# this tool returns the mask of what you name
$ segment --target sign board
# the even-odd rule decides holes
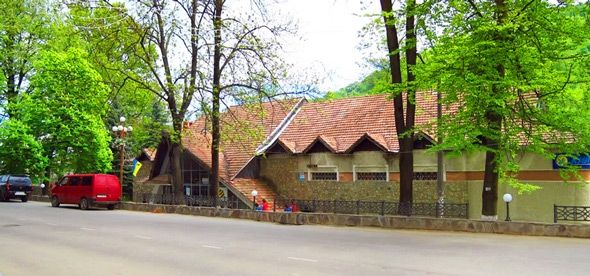
[[[305,180],[305,173],[301,172],[298,174],[298,179],[300,182],[304,182]]]
[[[568,166],[573,166],[578,167],[581,169],[590,169],[590,154],[586,154],[575,157],[570,157],[564,154],[557,154],[552,163],[553,163],[553,169],[557,169],[564,168]]]
[[[228,192],[226,187],[219,187],[218,190],[218,198],[223,199],[227,199],[228,195]]]

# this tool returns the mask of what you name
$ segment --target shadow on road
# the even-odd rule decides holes
[[[60,209],[71,210],[87,212],[100,211],[111,211],[106,209],[100,208],[94,208],[92,207],[86,210],[82,210],[78,207],[80,206],[73,205],[67,206],[68,205],[64,206],[62,205],[58,207],[52,207],[51,205],[47,205],[47,207],[51,208]]]

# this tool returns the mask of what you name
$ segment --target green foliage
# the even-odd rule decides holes
[[[590,119],[588,81],[590,76],[588,55],[584,51],[590,38],[590,28],[586,21],[587,5],[576,6],[566,3],[556,6],[547,1],[506,1],[506,19],[499,24],[494,6],[476,4],[477,11],[465,1],[452,1],[445,7],[441,7],[440,22],[435,26],[442,34],[431,37],[433,53],[426,64],[417,66],[415,70],[422,84],[442,92],[445,106],[457,108],[457,112],[444,116],[440,123],[439,130],[445,142],[437,148],[458,151],[494,151],[498,153],[496,161],[498,171],[504,182],[510,184],[523,191],[531,191],[531,187],[516,183],[512,176],[519,170],[517,156],[522,151],[532,152],[551,158],[555,152],[587,153],[590,143]],[[501,117],[501,127],[495,127],[489,120],[491,114]],[[484,146],[481,136],[497,142],[497,148]]]
[[[344,98],[363,95],[369,95],[389,93],[391,88],[390,72],[386,69],[381,69],[373,72],[363,79],[362,81],[353,83],[349,85],[344,88],[334,91],[329,92],[325,95],[324,99],[333,99]]]
[[[29,83],[29,79],[32,73],[32,61],[42,46],[51,35],[50,29],[51,21],[46,11],[47,3],[45,0],[4,0],[0,2],[0,101],[2,108],[6,110],[6,104],[11,102],[20,94],[30,90]]]
[[[48,159],[43,153],[43,149],[41,143],[32,135],[28,126],[19,120],[14,119],[10,119],[0,124],[0,174],[28,174],[34,179],[38,179],[42,178]]]
[[[109,148],[110,137],[102,120],[106,113],[108,107],[107,103],[108,89],[102,82],[100,75],[96,72],[85,58],[84,51],[77,49],[70,49],[66,52],[45,51],[35,64],[36,73],[32,80],[32,84],[35,88],[31,94],[23,96],[22,100],[18,107],[19,113],[22,119],[30,128],[32,134],[42,142],[46,157],[50,157],[49,166],[54,173],[59,174],[70,171],[77,172],[107,172],[111,166],[112,154]]]
[[[131,147],[130,152],[135,155],[143,148],[157,145],[161,138],[161,132],[168,129],[169,116],[166,114],[165,105],[151,89],[157,86],[149,81],[151,74],[149,61],[144,60],[136,55],[136,52],[143,51],[141,41],[141,34],[135,31],[137,24],[127,13],[125,6],[120,3],[109,4],[102,2],[91,8],[85,3],[71,4],[67,23],[67,33],[82,40],[80,44],[88,53],[88,60],[101,76],[103,81],[109,88],[108,100],[110,104],[108,113],[104,120],[108,126],[119,125],[119,117],[123,116],[127,118],[126,124],[132,126],[134,130],[127,138],[127,144]],[[144,59],[153,60],[158,56],[153,48],[148,47]]]

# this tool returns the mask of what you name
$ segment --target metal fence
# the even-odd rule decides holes
[[[353,214],[405,215],[410,216],[442,217],[447,218],[468,218],[468,203],[462,203],[458,204],[454,203],[413,203],[410,205],[399,204],[398,202],[384,201],[355,201],[333,200],[313,200],[291,199],[280,198],[273,200],[271,212],[283,212],[290,209],[295,204],[297,211],[303,212],[324,213]],[[213,203],[210,197],[196,196],[184,196],[178,197],[173,194],[141,194],[141,202],[151,204],[179,205],[213,207]],[[233,200],[226,200],[217,198],[217,205],[223,208],[233,208],[231,209],[247,208],[237,198]]]
[[[209,207],[213,207],[213,200],[211,197],[195,196],[188,196],[184,195],[179,197],[174,194],[141,194],[141,202],[151,204],[178,205],[196,206]],[[238,199],[233,200],[227,199],[217,198],[217,206],[224,208],[238,209],[242,205]]]
[[[554,205],[554,223],[557,223],[558,220],[571,221],[590,221],[590,206],[562,206]]]
[[[279,199],[281,200],[275,200],[273,210],[280,209],[290,208],[294,203],[299,211],[303,212],[326,213],[357,214],[403,215],[410,216],[444,217],[447,218],[468,218],[468,203],[463,203],[459,204],[453,203],[423,203],[401,204],[397,202],[381,201],[353,201],[333,200],[329,201],[321,200]]]

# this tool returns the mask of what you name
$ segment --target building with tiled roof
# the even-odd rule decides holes
[[[277,198],[284,198],[361,201],[397,201],[399,190],[399,146],[395,129],[393,101],[385,94],[314,102],[301,99],[268,102],[250,105],[229,107],[221,119],[220,180],[226,196],[250,206],[252,202],[250,192],[256,188],[260,200],[264,198],[271,202]],[[418,135],[415,142],[414,175],[414,202],[436,202],[437,155],[425,149],[435,141],[436,115],[436,94],[432,92],[417,93],[416,106],[416,123]],[[459,158],[445,158],[443,179],[446,187],[445,193],[447,202],[470,204],[470,217],[479,217],[481,205],[481,183],[483,179],[484,153],[467,153]],[[186,150],[183,159],[183,173],[187,194],[205,196],[208,192],[211,161],[211,145],[210,124],[205,116],[190,124],[186,124],[182,144]],[[539,156],[525,153],[520,157],[521,171],[518,178],[523,181],[542,185],[552,199],[546,206],[536,200],[517,196],[521,202],[528,201],[535,207],[520,207],[543,210],[554,203],[590,202],[584,195],[590,191],[574,192],[569,187],[559,191],[555,191],[555,182],[563,182],[558,171],[553,168],[552,161]],[[150,179],[157,180],[169,179],[168,157],[166,145],[162,143],[156,153]],[[544,220],[550,220],[551,214],[551,210],[536,216]],[[582,171],[582,176],[590,180],[589,171]],[[500,186],[501,192],[510,190],[505,186]]]

